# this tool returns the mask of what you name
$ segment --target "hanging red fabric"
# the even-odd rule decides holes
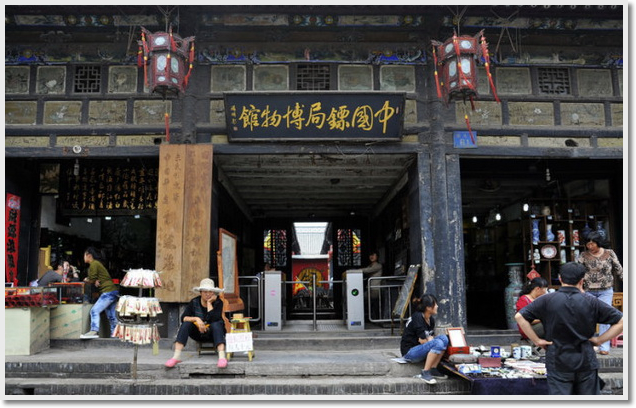
[[[143,54],[142,47],[143,46],[139,45],[138,54],[137,63],[139,68],[141,68],[143,63]]]
[[[442,96],[441,89],[439,80],[437,66],[438,68],[438,62],[435,47],[433,44],[434,69],[434,73],[437,92],[437,95],[441,100]]]

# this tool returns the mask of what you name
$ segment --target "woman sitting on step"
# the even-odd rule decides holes
[[[195,292],[199,292],[200,296],[196,297],[189,302],[181,316],[182,323],[180,327],[176,338],[173,357],[165,363],[166,367],[171,368],[182,361],[180,359],[181,352],[190,337],[197,341],[210,340],[216,345],[219,356],[217,367],[224,368],[228,365],[225,352],[225,330],[223,316],[223,300],[217,295],[225,290],[216,287],[212,279],[207,278],[200,281],[200,286],[192,289]]]
[[[436,298],[430,294],[425,294],[420,298],[413,301],[415,307],[415,311],[406,324],[401,341],[401,352],[404,359],[410,362],[420,362],[424,361],[424,366],[420,376],[427,384],[436,384],[436,378],[446,380],[447,376],[438,371],[437,367],[443,356],[445,351],[448,346],[449,340],[445,334],[434,337],[435,321],[434,317],[437,313],[438,305]]]
[[[516,311],[518,312],[539,297],[547,293],[548,288],[548,284],[547,280],[539,276],[525,283],[522,289],[518,300],[516,304]],[[533,329],[541,339],[546,334],[542,323],[540,320],[536,320],[531,322]],[[519,326],[519,331],[523,340],[527,340],[528,338],[521,328]]]

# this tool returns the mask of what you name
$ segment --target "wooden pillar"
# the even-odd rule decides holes
[[[447,327],[466,327],[467,322],[466,307],[463,237],[463,218],[461,200],[461,181],[458,155],[446,153],[446,139],[450,135],[444,131],[440,103],[432,103],[431,108],[433,117],[431,129],[430,167],[432,208],[433,247],[435,263],[435,294],[439,303],[439,308],[437,321],[440,328]]]
[[[155,293],[162,302],[188,302],[193,296],[191,289],[199,284],[201,279],[210,277],[210,244],[212,192],[212,145],[161,145],[160,150],[156,253],[156,269],[160,274],[164,286]]]
[[[420,277],[417,281],[417,293],[435,293],[435,262],[432,226],[432,207],[430,157],[428,150],[417,153],[417,161],[409,170],[409,219],[412,226],[409,230],[410,236],[410,254],[411,264],[421,264]]]

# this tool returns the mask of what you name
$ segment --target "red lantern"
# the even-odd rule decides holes
[[[437,53],[436,60],[439,58],[437,65],[441,66],[441,86],[446,102],[456,99],[469,99],[477,95],[477,77],[476,60],[481,53],[478,41],[479,34],[475,37],[455,35],[443,43],[432,41]]]
[[[141,26],[142,34],[140,45],[144,55],[144,80],[147,87],[153,92],[159,93],[165,97],[169,95],[177,95],[185,90],[192,67],[194,56],[194,37],[182,38],[176,34],[172,34],[172,28],[167,32],[157,32],[153,34]]]
[[[475,110],[474,99],[477,95],[477,61],[480,57],[484,59],[484,64],[492,91],[496,101],[500,102],[496,92],[490,71],[490,61],[487,48],[487,44],[482,30],[474,37],[456,35],[442,43],[432,40],[435,69],[434,73],[438,98],[443,98],[447,104],[452,100],[469,100],[473,111]],[[471,139],[475,142],[467,112],[464,116]],[[438,71],[439,67],[441,75]]]

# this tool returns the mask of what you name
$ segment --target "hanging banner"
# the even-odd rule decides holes
[[[276,93],[255,92],[251,93],[225,93],[226,118],[228,126],[228,137],[230,141],[297,140],[336,140],[341,141],[400,140],[402,135],[405,98],[403,93],[369,92],[345,93],[341,92],[325,93],[310,92]]]
[[[17,268],[19,249],[19,236],[20,214],[21,198],[15,195],[7,193],[5,213],[5,252],[6,256],[5,261],[5,283],[12,283],[14,287],[18,285],[17,272]]]

